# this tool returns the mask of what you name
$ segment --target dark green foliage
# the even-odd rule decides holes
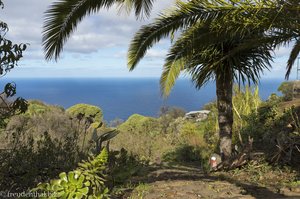
[[[171,37],[178,32],[178,36],[172,44],[166,57],[160,81],[162,95],[167,96],[170,92],[180,74],[185,73],[189,75],[196,88],[200,90],[208,81],[216,81],[217,100],[220,148],[223,159],[228,159],[232,152],[233,115],[232,94],[233,85],[234,81],[244,83],[257,82],[263,70],[268,70],[271,66],[273,45],[269,43],[261,43],[252,42],[256,37],[266,41],[269,38],[265,31],[259,31],[252,27],[242,34],[239,31],[234,34],[228,34],[225,32],[217,31],[213,28],[220,25],[221,18],[226,17],[226,13],[223,12],[215,14],[218,10],[225,10],[229,7],[234,7],[231,2],[223,1],[176,1],[176,7],[169,12],[161,14],[154,22],[144,26],[137,32],[131,42],[128,52],[128,68],[131,70],[135,69],[141,59],[145,56],[147,51],[162,39],[166,37]],[[236,7],[245,6],[241,1]],[[211,9],[215,7],[218,9]]]
[[[15,98],[16,92],[16,84],[14,83],[9,83],[5,85],[4,90],[0,95],[0,128],[4,128],[8,121],[8,118],[14,115],[23,113],[27,110],[28,106],[27,101],[24,99],[20,97],[16,98],[17,99],[12,100],[12,98]]]
[[[91,142],[92,140],[95,144],[95,148],[91,151],[95,154],[99,154],[103,147],[102,146],[103,142],[108,142],[107,146],[109,146],[109,141],[113,138],[118,135],[119,132],[116,130],[115,129],[113,130],[108,131],[98,136],[95,128],[92,136],[92,138]]]
[[[0,20],[0,77],[5,75],[9,71],[17,66],[19,61],[23,56],[23,52],[26,50],[27,46],[26,44],[14,44],[11,40],[4,38],[9,29],[7,24]],[[27,101],[24,99],[19,97],[17,98],[15,97],[16,93],[16,83],[9,83],[5,85],[4,90],[0,95],[0,107],[1,105],[0,114],[0,128],[4,127],[6,123],[5,119],[15,114],[25,112],[27,108]],[[0,1],[0,6],[3,10],[4,6],[2,1]]]
[[[265,103],[259,108],[257,113],[253,113],[246,118],[248,125],[243,128],[241,132],[244,138],[250,136],[254,138],[254,147],[256,150],[260,150],[264,151],[267,156],[268,160],[273,163],[280,164],[285,164],[297,166],[300,162],[300,154],[298,150],[300,143],[300,130],[299,125],[300,107],[292,107],[287,109],[282,113],[278,108],[279,104],[269,103]]]
[[[123,184],[129,181],[133,176],[140,175],[146,172],[146,168],[148,164],[148,162],[147,161],[143,161],[136,155],[134,155],[130,153],[123,148],[119,151],[113,151],[110,153],[109,164],[109,180],[111,185],[109,186],[114,186],[118,185]]]
[[[164,156],[164,160],[168,161],[183,162],[200,162],[201,160],[201,158],[200,149],[192,146],[186,145],[181,145],[173,152],[169,153]]]
[[[277,104],[282,101],[281,97],[276,94],[277,93],[272,93],[268,98],[267,102],[271,104]]]
[[[28,110],[23,114],[17,115],[10,118],[6,128],[6,133],[0,133],[1,144],[0,157],[1,161],[0,172],[0,183],[5,190],[26,191],[28,188],[33,187],[39,182],[46,181],[57,176],[59,172],[72,170],[77,163],[82,159],[86,157],[86,153],[92,149],[93,145],[89,144],[92,137],[92,132],[82,135],[82,129],[87,129],[84,124],[78,124],[78,122],[71,119],[65,111],[59,107],[47,105],[38,101],[30,101]],[[83,142],[85,144],[83,149]]]
[[[29,135],[24,132],[14,132],[9,136],[11,140],[6,149],[0,149],[0,156],[1,163],[0,170],[0,182],[2,190],[18,191],[20,192],[25,191],[29,188],[34,187],[39,181],[46,181],[58,175],[61,171],[73,169],[77,162],[83,157],[80,153],[79,149],[76,143],[78,138],[75,134],[69,134],[61,137],[60,139],[54,138],[46,132],[42,135],[36,136]]]
[[[108,189],[105,185],[105,170],[107,169],[108,155],[108,151],[104,148],[98,156],[94,157],[90,157],[88,160],[78,164],[79,166],[74,170],[67,173],[63,172],[59,174],[59,179],[55,180],[52,180],[48,183],[42,183],[37,186],[33,191],[39,191],[50,192],[53,196],[49,198],[79,198],[77,199],[85,198],[89,198],[93,199],[100,198],[109,198]]]
[[[280,91],[283,95],[283,100],[285,101],[289,101],[293,99],[293,86],[294,82],[282,82],[280,86],[278,87],[278,91]]]

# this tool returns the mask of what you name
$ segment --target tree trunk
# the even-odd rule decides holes
[[[232,150],[232,130],[233,122],[232,99],[233,76],[232,72],[234,72],[229,68],[231,67],[225,67],[225,69],[216,71],[216,87],[217,101],[218,115],[219,131],[220,149],[222,160],[226,160],[230,157]]]

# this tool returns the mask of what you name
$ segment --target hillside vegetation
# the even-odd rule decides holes
[[[206,120],[201,121],[189,120],[184,117],[184,110],[177,108],[163,107],[158,118],[151,117],[135,114],[115,127],[111,127],[104,121],[101,109],[95,106],[84,104],[75,105],[66,110],[61,107],[49,105],[39,101],[30,101],[26,112],[10,118],[4,130],[1,134],[1,146],[0,157],[1,161],[0,174],[0,180],[1,188],[5,190],[28,191],[35,187],[41,182],[47,182],[51,179],[56,178],[61,172],[76,171],[76,165],[82,160],[91,160],[97,155],[96,151],[101,150],[105,147],[108,151],[108,159],[100,173],[102,181],[108,189],[101,193],[108,197],[115,194],[120,195],[118,187],[125,186],[138,176],[143,176],[150,171],[151,167],[171,165],[193,165],[206,172],[210,171],[209,160],[210,156],[218,152],[218,136],[217,111],[215,101],[202,107],[211,111]],[[299,141],[300,124],[299,120],[300,108],[295,106],[287,106],[287,102],[291,105],[298,100],[285,102],[283,97],[272,95],[264,103],[259,97],[257,88],[245,88],[241,91],[236,86],[233,104],[235,121],[234,125],[233,140],[237,154],[250,137],[254,139],[253,149],[258,155],[249,166],[242,167],[240,171],[235,170],[236,174],[246,181],[243,177],[245,173],[250,172],[255,182],[275,186],[272,175],[263,179],[259,177],[265,172],[275,172],[278,168],[288,178],[281,175],[276,182],[276,186],[299,183],[299,166],[300,162]],[[253,172],[251,164],[264,165],[265,170],[260,170],[258,174]],[[49,189],[39,186],[39,191]],[[288,166],[289,169],[282,170],[283,166]]]

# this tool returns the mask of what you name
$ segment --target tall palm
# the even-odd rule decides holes
[[[195,56],[191,56],[191,52],[187,52],[182,49],[182,53],[186,53],[185,58],[189,57],[193,57],[193,62],[187,64],[185,59],[174,59],[173,67],[165,67],[164,75],[166,84],[163,88],[167,94],[178,75],[168,75],[168,70],[173,74],[178,71],[190,71],[195,82],[194,74],[202,68],[207,72],[198,75],[206,80],[201,83],[199,80],[198,87],[204,85],[208,80],[216,78],[217,82],[221,79],[219,73],[224,73],[217,70],[208,70],[220,65],[224,66],[226,65],[235,66],[233,77],[229,81],[227,86],[231,86],[231,80],[239,78],[243,80],[249,78],[254,80],[259,76],[259,72],[264,68],[268,66],[267,62],[263,66],[262,61],[270,56],[267,50],[270,46],[276,47],[283,44],[284,45],[296,39],[296,42],[289,60],[287,69],[287,77],[299,51],[300,46],[299,37],[299,0],[266,0],[262,1],[252,0],[239,1],[235,0],[191,0],[186,3],[179,2],[177,12],[173,12],[171,16],[164,16],[160,20],[165,27],[146,26],[144,32],[155,31],[154,34],[135,36],[141,39],[132,42],[142,46],[136,46],[137,51],[131,50],[129,55],[129,65],[132,70],[144,55],[147,49],[164,36],[168,36],[177,30],[183,30],[183,32],[188,32],[187,30],[197,29],[195,25],[202,21],[211,22],[208,28],[210,32],[215,31],[216,36],[215,38],[219,40],[211,51],[215,53],[219,50],[224,54],[217,61],[211,58],[213,63],[208,67],[196,67],[194,72],[191,68],[186,68],[187,65],[196,66]],[[45,14],[45,19],[43,35],[43,44],[46,55],[46,59],[58,58],[63,49],[63,45],[81,20],[86,16],[99,11],[102,8],[109,8],[113,5],[124,5],[135,10],[136,16],[149,15],[154,0],[61,0],[52,4]],[[256,49],[259,45],[264,53],[260,55],[256,54],[261,61],[254,61],[244,60],[247,64],[236,74],[238,64],[233,64],[229,60],[241,51],[245,52],[251,49]],[[245,42],[239,43],[237,47],[229,46],[224,49],[232,49],[232,51],[225,51],[223,50],[228,41],[234,41],[237,39]],[[257,70],[251,70],[249,62],[259,62]],[[251,32],[257,34],[263,34],[255,39],[251,39]],[[208,46],[211,38],[208,33],[207,40],[201,40]],[[195,48],[195,52],[201,49]],[[195,37],[195,35],[190,35],[190,37]],[[192,45],[197,45],[194,41]],[[230,91],[228,95],[230,99]],[[227,128],[225,124],[224,129]]]
[[[199,4],[193,1],[186,3],[178,3],[177,8],[168,14],[162,15],[153,23],[142,27],[135,35],[131,43],[128,54],[128,65],[130,70],[133,70],[144,56],[147,50],[162,38],[173,35],[174,31],[178,31],[181,33],[170,48],[163,67],[163,71],[160,82],[162,91],[165,95],[169,94],[176,80],[181,72],[190,74],[192,80],[197,88],[200,88],[211,80],[215,80],[216,84],[220,145],[221,153],[224,159],[228,159],[231,155],[233,115],[232,108],[232,89],[234,81],[252,81],[256,82],[263,70],[270,68],[272,45],[268,43],[258,45],[257,38],[264,40],[268,39],[268,35],[263,32],[251,30],[247,33],[231,35],[225,33],[221,34],[217,31],[211,28],[214,24],[214,21],[203,17],[210,11],[204,10],[208,7],[199,6]]]

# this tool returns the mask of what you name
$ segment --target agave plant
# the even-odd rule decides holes
[[[74,198],[79,199],[83,198],[96,199],[100,198],[102,199],[109,198],[108,192],[109,192],[108,188],[105,185],[105,176],[104,172],[108,161],[108,151],[104,148],[99,155],[93,158],[89,158],[88,160],[83,162],[79,164],[78,168],[73,171],[67,173],[63,172],[59,174],[59,179],[52,180],[48,183],[40,183],[37,187],[32,190],[33,192],[37,191],[41,194],[39,198]]]

